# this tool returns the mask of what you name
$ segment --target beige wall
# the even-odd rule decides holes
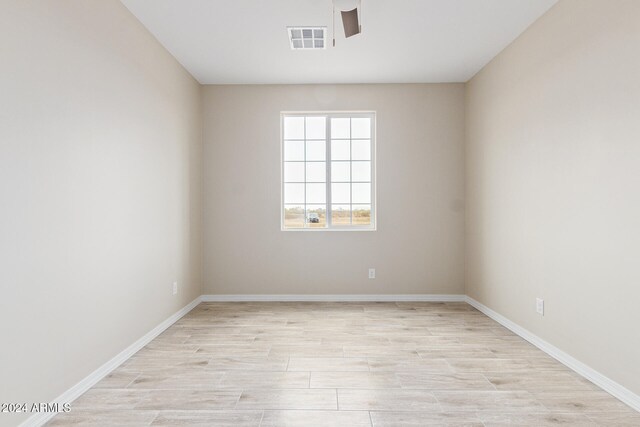
[[[436,293],[461,294],[463,290],[463,130],[464,86],[460,84],[434,84],[430,85],[250,86],[205,86],[203,95],[205,160],[205,257],[205,294],[423,294]],[[378,230],[374,232],[309,232],[280,230],[280,111],[377,110],[377,210]],[[377,279],[367,278],[368,267],[376,267]]]
[[[466,293],[638,394],[640,391],[640,346],[638,327],[640,320],[640,271],[638,259],[640,246],[640,0],[562,0],[467,84],[466,115],[467,268]],[[545,298],[546,310],[544,318],[535,314],[535,297]]]
[[[117,0],[2,1],[0,12],[0,402],[47,402],[62,393],[198,296],[201,292],[201,108],[199,86]],[[15,425],[21,418],[0,413],[0,425]],[[170,290],[174,280],[179,281],[180,292],[175,298]]]

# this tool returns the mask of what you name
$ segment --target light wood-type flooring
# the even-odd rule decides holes
[[[47,425],[126,426],[352,426],[498,426],[511,425],[640,426],[639,414],[465,303],[202,303],[72,404],[72,412],[58,415]]]

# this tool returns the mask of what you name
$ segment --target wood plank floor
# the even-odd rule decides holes
[[[202,303],[71,405],[72,412],[56,416],[48,425],[127,426],[386,426],[496,426],[513,425],[640,426],[639,414],[465,303]]]

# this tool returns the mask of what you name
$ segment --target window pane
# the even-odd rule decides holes
[[[335,118],[332,114],[314,113],[310,116],[297,115],[287,116],[283,115],[283,143],[282,147],[284,227],[301,229],[318,228],[327,228],[329,223],[339,228],[361,227],[373,226],[372,213],[374,198],[372,192],[374,187],[373,142],[373,118],[368,115],[355,113],[360,117],[351,118],[343,113],[337,113]],[[305,38],[300,30],[300,41],[304,46]],[[307,42],[315,43],[317,40],[306,38]]]
[[[342,161],[338,162],[332,162],[331,167],[331,180],[334,182],[350,182],[350,162]]]
[[[325,117],[306,117],[306,139],[320,139],[324,140],[326,133],[326,121]]]
[[[313,46],[313,41],[310,39],[304,39],[303,42],[304,48],[312,48]]]
[[[326,227],[326,205],[307,205],[306,220],[307,221],[306,226],[312,228],[321,228]]]
[[[284,117],[284,139],[304,139],[304,125],[305,121],[304,117]]]
[[[369,139],[371,136],[371,120],[368,118],[351,118],[351,138],[364,138]]]
[[[319,160],[323,161],[326,157],[326,148],[325,141],[307,141],[306,160]]]
[[[285,162],[284,167],[284,182],[304,182],[304,176],[305,171],[304,167],[305,163],[301,162]]]
[[[306,184],[306,203],[317,204],[322,204],[326,203],[326,186],[323,182],[323,184]]]
[[[304,227],[305,221],[305,211],[303,205],[285,205],[284,210],[284,224],[285,228],[300,228]]]
[[[350,196],[350,184],[346,183],[347,184],[332,184],[331,189],[331,193],[332,203],[351,203]]]
[[[337,225],[349,225],[351,218],[350,205],[332,205],[332,224]]]
[[[291,160],[304,160],[304,141],[284,141],[284,161]]]
[[[352,162],[352,174],[354,182],[371,182],[371,163],[368,161],[359,161],[357,162]]]
[[[352,225],[371,225],[371,205],[353,205],[352,210]]]
[[[326,162],[307,162],[306,165],[306,182],[326,182]]]
[[[350,140],[331,140],[331,154],[332,160],[351,160],[350,153]]]
[[[332,139],[347,139],[351,137],[350,132],[350,118],[332,118],[331,121],[331,135]]]
[[[288,204],[305,203],[304,185],[306,184],[284,184],[284,203]]]
[[[358,183],[358,184],[354,183],[352,186],[352,203],[356,203],[367,204],[371,203],[371,184]]]
[[[371,149],[370,140],[352,140],[352,160],[371,160]]]

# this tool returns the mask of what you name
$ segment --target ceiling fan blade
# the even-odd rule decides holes
[[[358,9],[356,8],[349,11],[341,11],[342,20],[345,33],[345,37],[347,38],[360,33],[360,28],[358,14]]]

